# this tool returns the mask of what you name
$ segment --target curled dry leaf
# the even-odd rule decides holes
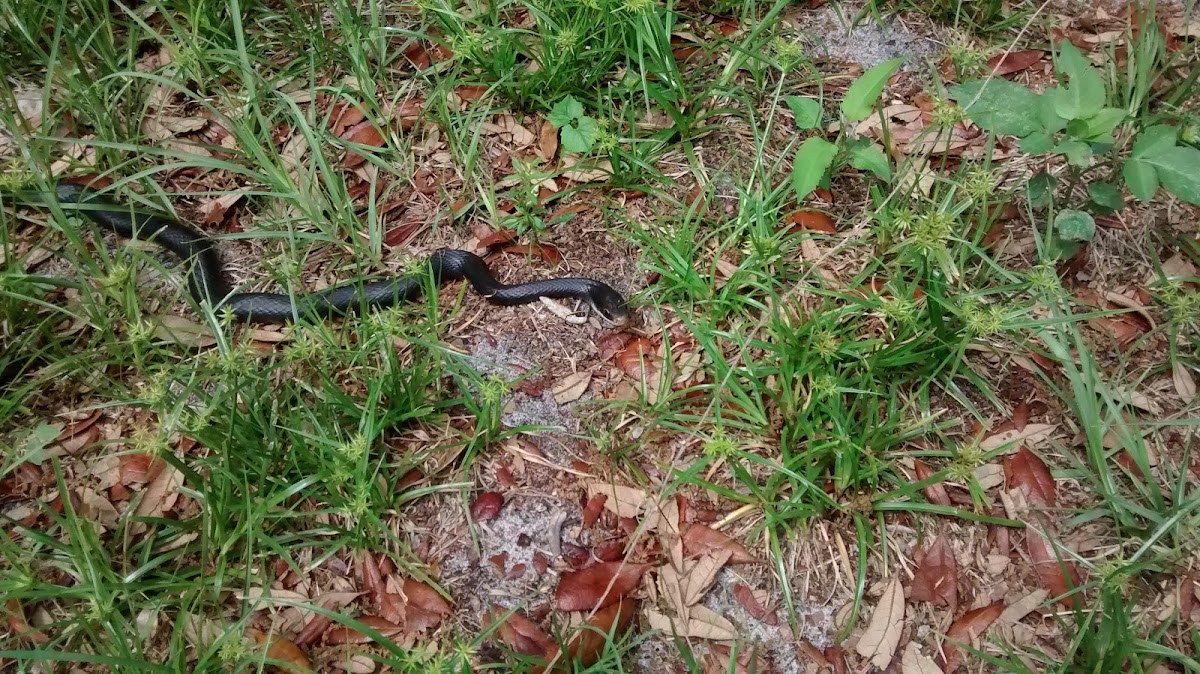
[[[646,570],[650,568],[651,564],[638,564],[619,562],[607,562],[563,574],[555,591],[555,600],[557,608],[564,611],[587,611],[612,605],[636,588]]]
[[[1045,57],[1045,52],[1041,50],[1020,50],[1002,52],[993,56],[987,60],[987,65],[993,75],[1002,76],[1023,71],[1040,62]]]
[[[750,555],[744,546],[725,534],[702,524],[692,523],[685,530],[682,537],[684,551],[688,556],[697,557],[707,552],[724,549],[729,550],[731,555],[728,563],[737,564],[757,563],[757,559]]]
[[[290,674],[300,674],[312,671],[312,662],[303,650],[292,641],[285,638],[276,637],[270,640],[266,650],[265,658],[287,664],[275,664],[277,670]],[[260,645],[268,641],[268,637],[259,630],[251,630],[254,640]]]
[[[904,592],[899,577],[895,576],[885,589],[871,616],[866,629],[856,646],[857,654],[869,659],[874,666],[883,669],[891,662],[899,643],[904,624],[905,604]]]
[[[607,495],[602,493],[593,493],[589,498],[582,515],[582,526],[589,529],[598,519],[604,507],[607,500]]]
[[[539,132],[539,153],[542,158],[547,161],[552,160],[557,152],[559,145],[558,129],[552,123],[547,120],[542,123]]]
[[[350,143],[371,147],[382,147],[386,141],[384,135],[373,122],[366,120],[348,129],[342,138]],[[366,156],[355,149],[348,149],[343,164],[347,168],[352,168],[362,165],[366,160]]]
[[[918,559],[911,585],[910,599],[917,601],[925,601],[950,607],[952,611],[957,605],[957,565],[953,551],[943,536],[938,536],[926,551]]]
[[[794,233],[803,230],[816,231],[829,234],[837,234],[837,229],[833,219],[827,214],[821,211],[806,209],[793,212],[785,217],[785,222],[790,225],[789,231]]]
[[[444,618],[452,613],[453,607],[445,598],[429,585],[419,580],[409,578],[404,580],[403,589],[404,594],[407,599],[406,616],[406,626],[409,632],[423,632],[437,625]]]
[[[484,627],[488,628],[499,621],[495,635],[515,652],[527,656],[548,659],[556,648],[554,641],[535,623],[519,611],[510,614],[500,606],[493,604],[492,609],[484,615]]]
[[[49,637],[26,622],[22,606],[18,599],[8,599],[5,603],[6,622],[9,632],[19,638],[35,644],[44,644],[49,641]]]
[[[592,378],[592,372],[582,371],[573,373],[562,379],[551,388],[556,403],[561,405],[576,401],[586,392]]]
[[[1072,608],[1079,602],[1078,592],[1067,593],[1081,586],[1081,577],[1075,564],[1063,555],[1058,554],[1055,545],[1032,527],[1027,527],[1026,532],[1027,549],[1032,562],[1034,571],[1042,585],[1065,607]]]
[[[502,229],[482,237],[477,244],[478,249],[490,250],[494,248],[511,245],[516,239],[517,235],[516,230],[510,229]]]
[[[1029,504],[1043,508],[1049,508],[1056,505],[1056,483],[1049,469],[1043,461],[1025,447],[1021,447],[1016,454],[1003,457],[1003,464],[1005,477],[1010,487],[1021,491]]]
[[[969,611],[953,623],[947,632],[947,642],[942,646],[945,659],[944,673],[950,674],[961,664],[963,656],[957,644],[973,644],[1001,614],[1004,608],[1003,602],[997,602],[975,610]]]
[[[923,491],[927,500],[931,503],[944,506],[950,506],[952,502],[944,485],[940,482],[936,482],[925,487]],[[936,473],[925,463],[918,459],[913,459],[917,481],[923,481]]]
[[[755,590],[741,582],[733,584],[732,593],[735,599],[751,616],[767,625],[775,626],[779,624],[778,617],[775,610],[770,605],[768,601],[769,594],[764,590]]]
[[[471,506],[470,510],[472,518],[477,521],[484,521],[495,519],[499,514],[504,504],[503,496],[496,492],[485,492],[478,497]]]
[[[625,597],[618,602],[596,612],[576,633],[568,644],[565,658],[559,656],[556,663],[560,669],[572,661],[577,660],[586,667],[598,661],[611,637],[614,641],[622,636],[629,628],[637,612],[637,602],[633,598]],[[547,670],[535,667],[534,674],[538,674]]]
[[[648,375],[648,371],[656,369],[656,362],[653,347],[648,339],[641,337],[637,337],[631,341],[622,349],[614,354],[613,361],[615,366],[629,376],[639,380]]]
[[[344,644],[362,645],[373,642],[373,637],[349,626],[342,625],[325,632],[324,642],[331,645]],[[364,626],[378,632],[384,637],[389,639],[404,632],[403,626],[379,616],[369,615],[363,615],[354,619]]]
[[[548,263],[556,266],[562,262],[563,257],[558,248],[550,244],[530,244],[511,245],[507,246],[502,249],[504,253],[540,259]]]
[[[1189,403],[1197,396],[1197,387],[1194,379],[1189,371],[1182,363],[1176,361],[1172,363],[1172,378],[1176,393],[1185,403]]]

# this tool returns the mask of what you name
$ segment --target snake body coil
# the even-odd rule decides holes
[[[348,284],[314,292],[295,295],[251,292],[230,294],[217,251],[210,241],[181,223],[159,214],[132,211],[75,183],[63,181],[56,185],[56,196],[60,202],[80,205],[79,211],[101,227],[126,238],[152,242],[169,250],[184,262],[186,281],[190,292],[197,301],[219,311],[229,311],[238,319],[250,322],[270,323],[287,322],[301,318],[328,318],[341,316],[355,309],[384,308],[416,299],[422,292],[421,274],[380,281]],[[631,318],[624,298],[608,284],[589,278],[559,278],[506,286],[494,278],[482,258],[465,250],[443,250],[432,255],[426,262],[426,269],[438,284],[451,280],[465,279],[491,303],[508,306],[529,303],[541,297],[585,300],[606,319],[619,326],[627,325]]]

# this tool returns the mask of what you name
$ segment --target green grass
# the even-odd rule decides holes
[[[546,219],[574,190],[538,205],[535,186],[553,173],[527,168],[516,186],[500,185],[480,123],[497,113],[545,115],[567,95],[578,99],[604,132],[588,162],[612,165],[600,202],[602,220],[656,279],[635,302],[680,331],[666,343],[657,390],[633,400],[603,402],[588,421],[612,468],[665,495],[702,489],[752,513],[747,540],[781,577],[793,549],[822,518],[848,525],[855,616],[867,610],[866,591],[889,560],[889,525],[897,522],[1019,525],[995,513],[974,471],[999,459],[966,430],[1012,413],[1001,375],[971,356],[975,345],[1014,355],[1041,349],[1060,364],[1040,379],[1081,439],[1079,446],[1057,446],[1056,476],[1080,484],[1093,500],[1064,514],[1065,527],[1104,522],[1119,555],[1087,562],[1086,609],[1058,615],[1064,648],[1043,652],[1006,645],[983,659],[1003,671],[1151,671],[1157,661],[1200,671],[1186,647],[1200,639],[1184,617],[1149,626],[1133,609],[1162,574],[1182,574],[1196,555],[1200,494],[1188,470],[1191,448],[1165,453],[1168,437],[1195,424],[1195,404],[1171,419],[1131,420],[1123,390],[1164,374],[1175,361],[1195,372],[1200,313],[1194,288],[1165,279],[1149,288],[1164,319],[1146,339],[1165,338],[1168,363],[1102,362],[1084,331],[1089,314],[1073,309],[1045,251],[1026,268],[1002,264],[984,244],[997,204],[1023,201],[1024,188],[989,160],[963,162],[924,194],[907,186],[914,167],[901,162],[891,183],[847,168],[833,177],[839,234],[791,231],[780,221],[798,207],[788,173],[801,136],[789,126],[784,95],[822,96],[831,114],[839,94],[787,46],[792,38],[778,22],[788,3],[719,3],[746,31],[702,45],[721,60],[682,65],[673,57],[672,33],[699,30],[689,9],[632,1],[385,4],[157,0],[142,8],[92,1],[60,5],[0,0],[0,70],[13,76],[0,90],[0,127],[14,129],[17,82],[43,92],[46,114],[41,127],[19,137],[2,185],[48,192],[51,164],[62,157],[60,123],[91,134],[93,160],[70,168],[109,176],[122,200],[172,212],[211,194],[173,192],[180,171],[246,190],[245,233],[220,237],[262,242],[256,277],[291,290],[310,260],[341,280],[381,273],[390,254],[375,210],[358,209],[340,156],[348,148],[366,155],[374,192],[398,196],[417,171],[421,135],[391,131],[385,148],[354,147],[330,133],[331,111],[305,102],[328,97],[377,120],[415,96],[445,142],[453,173],[431,196],[442,213],[470,214],[540,236],[563,226]],[[61,207],[25,208],[4,197],[0,215],[0,406],[1,480],[34,463],[60,493],[79,488],[82,459],[147,452],[181,473],[187,515],[124,516],[99,533],[77,501],[32,505],[40,516],[33,527],[6,520],[0,538],[0,594],[46,616],[44,646],[7,636],[0,653],[25,671],[41,660],[141,671],[254,671],[266,656],[242,635],[255,621],[228,593],[269,584],[280,562],[302,574],[333,558],[350,564],[365,552],[388,554],[406,575],[437,582],[400,528],[407,507],[440,491],[468,504],[482,487],[476,465],[501,441],[522,431],[501,424],[502,399],[515,383],[481,376],[448,341],[461,293],[350,321],[296,327],[288,343],[267,354],[217,315],[199,313],[217,342],[198,350],[161,337],[152,321],[188,299],[180,289],[147,293],[148,276],[174,277],[154,253],[88,245],[86,221]],[[1108,91],[1143,126],[1164,119],[1193,124],[1196,47],[1170,53],[1153,31],[1132,35],[1127,65],[1105,62]],[[1006,46],[1035,34],[1029,7],[1005,17],[996,3],[893,3]],[[466,671],[489,637],[451,624],[428,656],[379,638],[370,657],[399,671]],[[120,415],[128,435],[74,458],[43,455],[55,413],[95,407]],[[181,115],[209,115],[232,140],[200,151],[149,139],[143,121],[151,102],[168,95]],[[22,254],[31,232],[80,275],[77,281],[26,273]],[[627,671],[643,636],[608,635],[600,661],[573,671]],[[695,450],[647,475],[661,433],[694,439]],[[408,471],[447,451],[461,456],[451,470],[405,490]],[[952,507],[925,502],[922,487],[944,480],[964,487],[972,502]],[[420,450],[395,451],[392,441],[414,428],[454,429]],[[444,45],[455,55],[417,71],[408,60],[414,46]],[[648,215],[635,219],[612,197],[621,189],[647,193]],[[737,131],[741,145],[715,162],[704,140]],[[196,646],[187,615],[213,622],[216,638]],[[1163,237],[1149,243],[1200,260],[1195,243]],[[461,86],[486,86],[486,94],[459,108],[449,103]],[[913,457],[933,465],[935,475],[916,483],[904,466]],[[785,581],[779,585],[790,622],[802,597]],[[681,354],[694,354],[698,374],[678,385]],[[1033,230],[1045,239],[1051,214],[1027,209]],[[286,152],[278,130],[303,140],[299,161]],[[161,52],[171,63],[148,73],[137,63]],[[153,641],[138,636],[149,616],[162,620]],[[671,122],[667,129],[639,125],[649,111]],[[679,658],[699,672],[693,644],[684,644]],[[200,442],[191,454],[175,451],[180,436]],[[335,623],[362,626],[338,611],[323,611]],[[682,198],[692,184],[701,185],[702,201]],[[519,204],[515,217],[500,210],[504,199]],[[1115,461],[1125,451],[1137,471]]]

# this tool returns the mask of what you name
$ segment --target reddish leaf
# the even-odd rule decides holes
[[[510,571],[504,576],[508,580],[515,580],[524,576],[528,566],[524,563],[519,563],[514,565]]]
[[[994,75],[1002,76],[1011,74],[1025,70],[1040,62],[1045,57],[1045,52],[1041,50],[1023,50],[1017,51],[1001,52],[988,59],[987,64]]]
[[[342,644],[360,645],[372,642],[372,637],[348,626],[339,626],[325,633],[324,642],[331,645]],[[388,638],[395,636],[404,631],[403,626],[378,616],[363,615],[356,618],[358,622],[369,628],[373,629]]]
[[[503,497],[498,492],[485,492],[479,496],[471,506],[470,509],[472,519],[479,521],[485,521],[497,518],[504,503]]]
[[[946,674],[951,674],[961,663],[963,656],[955,642],[959,644],[968,645],[978,639],[1001,614],[1005,607],[1003,602],[996,602],[987,606],[967,612],[952,624],[947,633],[947,640],[943,647],[945,662],[943,670]]]
[[[1196,589],[1197,582],[1200,581],[1200,573],[1193,572],[1186,575],[1181,579],[1178,591],[1178,597],[1179,615],[1180,621],[1184,624],[1191,620],[1191,616],[1195,605]]]
[[[539,149],[542,156],[548,160],[552,160],[557,152],[559,145],[558,129],[549,121],[543,121],[539,131]]]
[[[1006,478],[1011,488],[1019,489],[1023,493],[1026,500],[1031,505],[1044,508],[1056,506],[1056,485],[1054,479],[1045,463],[1028,449],[1022,446],[1015,454],[1003,458],[1003,465]]]
[[[846,674],[848,667],[845,658],[844,650],[838,644],[833,644],[825,649],[824,656],[832,667],[834,674]]]
[[[472,102],[480,98],[488,91],[488,87],[483,85],[461,85],[455,88],[455,92],[460,100],[464,102]]]
[[[931,503],[939,505],[948,506],[952,503],[944,485],[940,481],[925,487],[923,491],[927,500]],[[914,465],[917,481],[923,481],[936,473],[929,466],[919,459],[914,459]]]
[[[596,546],[593,553],[597,559],[607,562],[615,562],[620,560],[624,557],[626,544],[625,539],[615,539],[600,544]]]
[[[404,49],[403,54],[410,62],[416,70],[424,70],[431,65],[431,58],[429,52],[421,42],[414,42]]]
[[[621,350],[614,355],[613,362],[616,367],[631,377],[640,380],[656,368],[656,362],[654,354],[654,349],[649,340],[643,337],[637,337],[630,342]]]
[[[917,560],[917,566],[911,585],[911,600],[925,601],[950,607],[952,611],[957,607],[957,567],[955,557],[952,549],[942,536],[938,536],[931,545]]]
[[[500,552],[488,558],[488,561],[494,565],[498,572],[504,573],[508,555],[506,552]]]
[[[512,244],[517,239],[517,234],[516,230],[510,229],[502,229],[479,239],[477,248],[488,250],[495,248]]]
[[[166,465],[164,460],[149,453],[130,453],[119,455],[119,482],[124,485],[146,484],[154,480],[161,472]]]
[[[1074,607],[1079,601],[1078,594],[1064,595],[1081,584],[1080,575],[1074,564],[1065,558],[1061,561],[1050,541],[1032,528],[1027,528],[1026,533],[1027,550],[1033,563],[1034,570],[1042,585],[1055,597],[1060,597],[1059,603],[1068,608]]]
[[[535,623],[520,612],[515,612],[505,618],[506,611],[498,605],[494,605],[484,616],[484,627],[488,628],[500,620],[495,632],[497,637],[518,654],[539,658],[548,659],[556,648],[552,639]]]
[[[562,258],[562,254],[555,246],[548,244],[531,244],[511,245],[502,249],[505,253],[539,258],[548,263],[555,265],[561,264]]]
[[[599,611],[579,629],[567,648],[567,662],[577,659],[584,665],[588,666],[596,662],[605,649],[609,633],[618,638],[626,632],[636,614],[637,601],[630,597],[626,597]]]
[[[757,563],[756,559],[748,553],[744,546],[723,533],[702,524],[691,523],[683,534],[682,539],[683,547],[686,554],[695,557],[710,551],[728,550],[732,553],[728,563],[735,564]]]
[[[363,588],[373,596],[374,600],[379,603],[386,592],[386,587],[379,567],[372,554],[364,551],[362,563]]]
[[[635,588],[650,564],[635,564],[620,562],[606,562],[576,571],[564,572],[555,591],[556,606],[562,611],[585,611],[612,605]]]
[[[452,612],[452,607],[438,592],[425,583],[412,579],[405,579],[403,586],[403,598],[396,595],[388,595],[403,601],[403,624],[408,633],[421,633],[439,624],[443,618]]]
[[[383,242],[388,247],[398,247],[405,244],[428,225],[427,220],[412,220],[391,227],[384,233]]]
[[[612,359],[626,347],[633,338],[629,333],[619,332],[607,335],[597,342],[598,355],[601,360],[607,361]]]
[[[266,658],[286,663],[288,665],[275,665],[278,670],[291,674],[296,674],[312,671],[312,663],[304,651],[290,639],[276,637],[271,639],[266,650]],[[256,642],[261,644],[267,641],[267,636],[258,630],[253,630],[252,635]]]
[[[1024,430],[1028,423],[1029,411],[1029,406],[1027,400],[1021,400],[1014,409],[1011,420],[1015,429],[1019,432]]]
[[[598,519],[603,509],[608,495],[601,493],[595,493],[588,501],[584,509],[582,516],[582,526],[589,529]]]
[[[297,645],[303,647],[318,641],[328,628],[332,621],[331,617],[321,614],[313,614],[312,618],[303,627],[293,640]]]
[[[363,122],[367,118],[361,108],[344,101],[339,100],[330,108],[330,133],[342,139],[347,130]]]
[[[26,622],[22,606],[18,599],[10,599],[5,602],[6,623],[9,631],[15,636],[35,644],[44,644],[49,641],[49,637],[40,631],[32,627]]]
[[[536,551],[533,556],[534,569],[539,576],[545,573],[548,569],[549,560],[545,554],[540,551]]]
[[[752,617],[768,625],[775,626],[779,624],[778,616],[772,607],[763,605],[752,588],[743,583],[735,583],[732,588],[732,593],[734,597]]]
[[[794,232],[804,229],[831,234],[837,234],[837,228],[832,218],[824,212],[813,210],[798,210],[785,217],[785,222],[792,225],[789,231]]]
[[[382,132],[370,121],[364,121],[348,130],[341,138],[351,143],[373,147],[382,147],[385,141]],[[355,150],[349,149],[343,163],[346,168],[354,168],[366,162],[366,157]]]
[[[404,101],[393,111],[393,115],[400,120],[401,129],[407,130],[412,128],[419,118],[424,106],[424,99],[420,98],[411,98]]]

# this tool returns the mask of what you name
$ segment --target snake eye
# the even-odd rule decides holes
[[[608,321],[619,327],[625,327],[631,323],[631,315],[623,297],[613,289],[606,286],[593,291],[591,299],[593,308]]]

